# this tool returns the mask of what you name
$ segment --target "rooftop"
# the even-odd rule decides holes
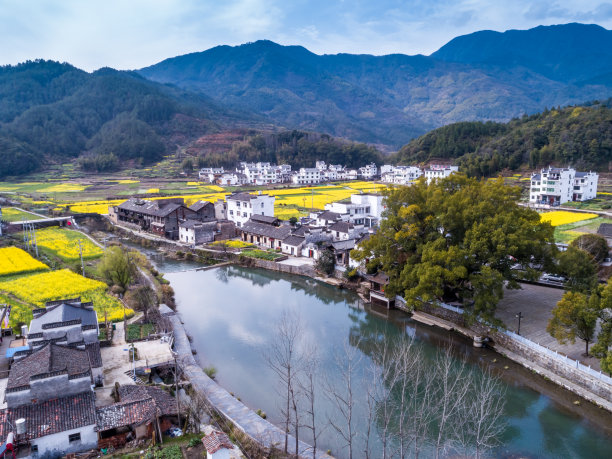
[[[43,325],[77,320],[81,320],[81,326],[92,325],[97,326],[97,315],[92,306],[87,303],[77,302],[64,302],[59,304],[47,306],[45,310],[39,310],[35,318],[31,320],[29,334],[39,333],[43,331]]]
[[[197,212],[209,205],[212,205],[212,203],[208,201],[205,201],[201,200],[196,202],[189,207],[189,209],[194,211]]]
[[[302,244],[304,243],[305,239],[304,237],[295,235],[291,235],[289,236],[283,240],[283,244],[285,244],[290,246],[297,247]]]
[[[13,408],[8,408],[0,411],[0,439],[4,439],[8,433],[14,431],[15,421],[21,418],[26,419],[26,434],[31,439],[92,425],[96,424],[96,414],[93,391],[80,394],[46,401],[39,403],[32,403]]]
[[[159,411],[159,415],[176,415],[177,413],[176,399],[163,389],[159,387],[152,386],[130,385],[123,385],[119,387],[119,397],[122,402],[141,400],[149,398],[153,399]]]
[[[96,422],[98,430],[101,431],[127,426],[138,426],[152,421],[157,416],[157,408],[155,402],[152,398],[138,400],[124,401],[96,409]]]
[[[209,455],[210,454],[213,454],[220,450],[224,448],[229,449],[234,449],[234,445],[226,434],[215,430],[210,434],[202,438],[202,442]]]
[[[80,374],[91,370],[88,354],[88,351],[73,348],[66,345],[48,344],[35,351],[31,355],[21,358],[13,363],[9,374],[7,388],[12,388],[29,385],[31,378],[35,376],[55,372],[66,371],[69,376]]]
[[[241,229],[244,232],[254,234],[260,236],[264,236],[279,240],[282,240],[289,236],[291,232],[291,228],[288,226],[282,226],[278,227],[264,223],[260,223],[250,220],[245,222]]]

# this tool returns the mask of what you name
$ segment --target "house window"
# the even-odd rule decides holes
[[[71,434],[69,436],[69,442],[73,442],[80,441],[81,439],[80,431],[79,433]]]

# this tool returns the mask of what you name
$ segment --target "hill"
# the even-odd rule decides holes
[[[90,74],[67,64],[40,60],[13,66],[0,67],[0,176],[24,174],[35,170],[48,161],[61,161],[79,157],[83,168],[94,170],[106,170],[115,168],[126,161],[144,163],[158,160],[169,151],[173,152],[177,144],[184,144],[201,135],[217,131],[221,128],[255,120],[252,116],[225,109],[202,94],[189,94],[184,91],[151,82],[132,72],[121,72],[110,69],[102,69]]]
[[[250,110],[286,127],[322,132],[359,141],[381,144],[392,150],[430,129],[458,121],[472,120],[505,122],[515,117],[539,112],[546,107],[561,106],[609,97],[612,92],[612,32],[595,25],[567,24],[504,33],[484,31],[456,38],[430,56],[396,54],[381,56],[340,54],[336,55],[317,55],[300,46],[282,46],[269,41],[259,41],[235,47],[220,46],[201,52],[171,58],[137,72],[157,82],[174,84],[185,89],[199,91],[216,100]]]
[[[436,129],[412,141],[403,147],[390,160],[400,164],[410,164],[426,162],[435,159],[451,159],[471,176],[491,176],[505,168],[516,169],[526,165],[533,168],[550,164],[571,165],[584,170],[608,171],[612,160],[612,108],[609,100],[582,106],[575,106],[549,110],[533,115],[514,119],[507,123],[481,122],[460,122]]]

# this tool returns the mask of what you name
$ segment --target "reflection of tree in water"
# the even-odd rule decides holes
[[[219,281],[225,284],[229,283],[228,282],[228,271],[227,267],[223,267],[215,270],[215,278]]]

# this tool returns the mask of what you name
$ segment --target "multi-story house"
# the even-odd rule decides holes
[[[423,171],[419,167],[413,166],[399,166],[385,165],[381,167],[382,182],[403,185],[407,185],[416,180],[423,175]]]
[[[359,174],[363,179],[367,180],[371,180],[377,176],[378,174],[378,170],[376,164],[372,163],[363,167],[359,168]]]
[[[337,202],[326,204],[325,209],[340,215],[349,222],[355,225],[363,225],[369,228],[377,225],[381,218],[382,212],[384,209],[382,202],[383,198],[381,195],[371,194],[356,194],[351,196],[351,203],[343,202]]]
[[[269,196],[261,193],[254,195],[247,193],[237,193],[227,197],[227,219],[235,223],[236,227],[241,227],[254,215],[262,215],[270,217],[274,217],[274,206],[275,196]]]
[[[319,169],[315,168],[300,168],[299,172],[295,173],[292,178],[294,184],[302,185],[317,184],[321,182],[321,173]]]
[[[432,182],[434,179],[438,179],[445,178],[449,176],[453,173],[458,171],[458,166],[444,165],[437,165],[433,164],[423,171],[428,184]]]
[[[204,168],[200,169],[199,174],[199,179],[205,181],[213,183],[215,181],[216,177],[221,175],[224,174],[224,168],[222,167],[220,168]]]
[[[530,202],[555,206],[560,205],[569,201],[583,201],[595,198],[597,193],[598,174],[591,172],[577,172],[572,168],[555,168],[550,166],[537,173],[532,174],[530,188]]]

